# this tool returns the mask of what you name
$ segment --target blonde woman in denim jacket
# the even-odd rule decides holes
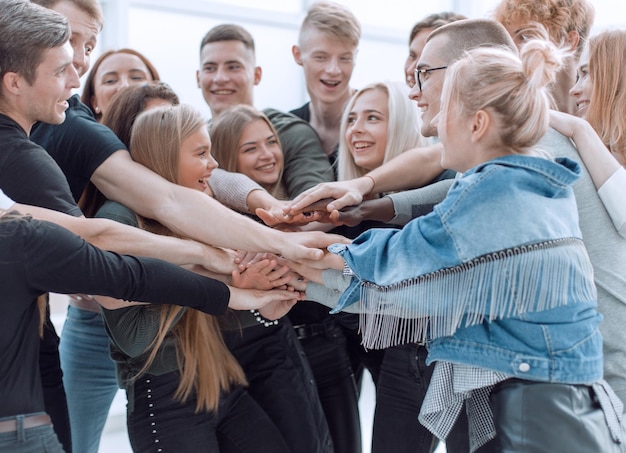
[[[567,159],[548,160],[531,149],[548,128],[548,99],[545,89],[560,67],[560,53],[547,41],[535,40],[523,47],[520,60],[509,52],[496,49],[475,49],[446,69],[440,114],[433,120],[445,149],[441,165],[463,173],[432,214],[411,221],[403,230],[372,230],[358,237],[351,245],[332,245],[327,260],[329,267],[344,268],[348,281],[329,271],[323,272],[323,281],[343,292],[337,310],[341,310],[360,300],[361,324],[366,347],[384,347],[403,341],[427,342],[430,362],[437,363],[429,391],[420,413],[420,421],[442,439],[446,438],[463,406],[468,406],[471,452],[495,438],[493,451],[522,452],[567,451],[624,451],[621,402],[602,378],[603,353],[592,268],[581,238],[572,186],[580,172],[578,165]],[[320,280],[319,272],[308,272],[309,277]]]

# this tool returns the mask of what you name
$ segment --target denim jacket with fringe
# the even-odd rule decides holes
[[[346,259],[346,273],[353,277],[334,312],[360,301],[361,329],[365,347],[380,348],[408,342],[428,343],[429,361],[445,361],[481,367],[526,379],[549,382],[590,383],[602,377],[602,342],[598,327],[602,315],[598,314],[592,267],[581,239],[576,204],[572,188],[580,173],[579,165],[565,157],[555,161],[523,155],[507,155],[481,164],[469,170],[453,184],[446,198],[428,215],[412,220],[402,230],[380,229],[365,232],[350,245],[334,244],[328,249]]]

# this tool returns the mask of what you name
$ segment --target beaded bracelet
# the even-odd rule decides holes
[[[269,320],[263,317],[258,310],[250,310],[250,311],[255,318],[258,323],[263,325],[266,327],[274,326],[278,324],[278,320]]]

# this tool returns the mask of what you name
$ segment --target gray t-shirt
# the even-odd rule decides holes
[[[550,129],[537,146],[556,156],[569,158],[579,163],[583,169],[580,179],[573,185],[579,212],[579,222],[585,244],[594,269],[594,277],[598,293],[598,310],[605,316],[600,328],[603,338],[603,346],[605,358],[604,377],[622,400],[626,402],[626,240],[619,235],[599,196],[588,172],[571,141],[566,137]]]

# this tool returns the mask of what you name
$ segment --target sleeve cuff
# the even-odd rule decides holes
[[[626,193],[626,170],[621,166],[598,190],[598,194],[612,220],[614,225],[618,232],[622,237],[626,238],[626,205],[623,200]]]

